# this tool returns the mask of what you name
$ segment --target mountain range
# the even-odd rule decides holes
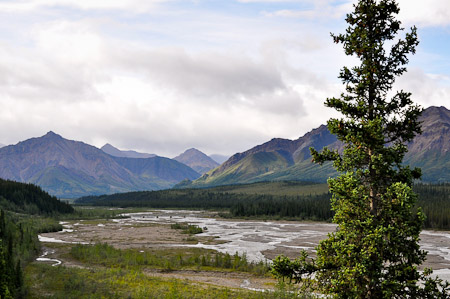
[[[53,195],[65,198],[71,198],[94,194],[107,194],[130,191],[151,190],[170,188],[176,183],[185,179],[194,180],[201,175],[186,165],[174,160],[157,156],[148,158],[132,158],[112,156],[93,146],[77,141],[67,140],[53,132],[49,132],[41,137],[28,139],[15,145],[6,146],[0,149],[0,177],[6,179],[37,184]]]
[[[337,140],[335,136],[330,133],[324,124],[296,140],[292,140],[276,138],[257,146],[242,153],[235,154],[220,166],[206,173],[193,182],[184,181],[175,187],[205,187],[258,182],[263,181],[298,180],[306,181],[325,182],[327,178],[337,174],[329,162],[321,166],[311,163],[311,158],[309,147],[320,149],[326,146],[333,149],[343,149],[343,144]],[[404,162],[414,167],[422,167],[422,181],[427,182],[450,182],[450,111],[444,107],[432,107],[425,109],[420,119],[423,132],[407,145],[409,150],[405,157]]]
[[[328,177],[337,175],[330,162],[321,166],[311,163],[309,147],[320,149],[325,146],[340,150],[344,147],[323,125],[294,140],[275,138],[263,144],[254,147],[242,153],[237,153],[220,165],[201,152],[195,149],[188,150],[173,159],[132,151],[122,151],[108,144],[99,149],[83,142],[68,140],[53,132],[49,132],[41,137],[28,139],[17,144],[0,148],[0,178],[36,184],[53,195],[65,198],[134,191],[163,189],[175,187],[205,187],[249,183],[264,181],[304,181],[325,182]],[[405,157],[405,163],[422,168],[423,182],[450,182],[450,111],[444,107],[430,107],[423,112],[421,119],[423,133],[415,138],[408,146],[409,150]]]

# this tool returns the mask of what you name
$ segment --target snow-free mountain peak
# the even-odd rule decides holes
[[[183,187],[203,187],[223,185],[249,183],[263,181],[286,180],[297,180],[325,182],[329,176],[337,175],[330,162],[320,166],[312,163],[309,147],[319,150],[326,146],[332,149],[342,150],[343,144],[337,140],[335,135],[331,134],[324,124],[296,140],[275,138],[263,144],[254,147],[242,153],[235,154],[218,167],[208,172],[192,183],[184,184]],[[422,134],[417,136],[408,146],[409,151],[405,156],[404,163],[416,167],[422,167],[422,180],[426,182],[446,182],[450,181],[450,131],[450,111],[444,107],[430,107],[425,109],[419,120],[422,122]]]
[[[220,165],[208,156],[199,150],[194,148],[190,148],[183,153],[173,159],[177,161],[186,165],[190,167],[199,173],[202,174]]]
[[[52,132],[41,137],[33,138],[0,149],[0,178],[37,184],[53,195],[68,198],[89,195],[170,188],[175,184],[185,179],[198,179],[199,174],[187,166],[172,159],[157,157],[143,159],[125,158],[114,157],[93,146],[81,142],[66,139]]]

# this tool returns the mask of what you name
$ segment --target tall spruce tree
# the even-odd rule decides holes
[[[273,272],[276,276],[292,279],[323,294],[333,295],[338,298],[448,298],[448,285],[429,277],[430,271],[420,272],[417,267],[425,261],[426,253],[420,249],[418,242],[424,216],[420,209],[413,213],[417,196],[411,190],[412,181],[420,177],[420,169],[411,169],[401,163],[408,148],[404,145],[421,132],[418,118],[422,110],[410,100],[411,93],[402,91],[390,93],[396,78],[406,72],[407,54],[414,54],[418,40],[415,26],[401,39],[394,41],[402,29],[400,21],[394,17],[400,10],[395,0],[360,0],[346,19],[349,26],[344,34],[332,35],[334,42],[343,44],[346,55],[356,56],[361,63],[353,68],[344,67],[339,74],[347,90],[338,98],[328,98],[324,104],[340,112],[344,118],[328,120],[328,129],[346,145],[342,153],[325,148],[321,152],[311,149],[314,162],[321,163],[331,160],[341,175],[328,181],[330,190],[333,194],[332,207],[335,212],[334,222],[338,225],[336,231],[317,246],[317,258],[310,260],[304,251],[301,257],[293,261],[281,256],[274,261]],[[305,280],[308,275],[314,274],[314,280]]]

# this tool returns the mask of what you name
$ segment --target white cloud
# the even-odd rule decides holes
[[[402,89],[407,92],[411,92],[413,101],[416,102],[426,108],[430,106],[440,106],[449,101],[450,97],[450,78],[446,76],[433,74],[426,74],[423,70],[416,68],[409,68],[407,73],[398,79],[394,90],[400,90]]]
[[[339,19],[346,15],[350,10],[351,12],[352,5],[351,3],[347,3],[336,6],[323,3],[315,3],[314,7],[311,9],[295,10],[297,9],[287,9],[279,10],[271,12],[264,12],[263,15],[271,17],[282,17],[295,18],[315,20],[315,21],[320,20]]]
[[[191,55],[180,49],[165,49],[150,50],[126,51],[116,52],[117,56],[111,57],[123,68],[131,72],[143,72],[150,80],[159,85],[176,90],[183,95],[189,94],[196,97],[207,97],[211,99],[220,99],[227,98],[231,100],[236,97],[258,95],[285,88],[280,74],[276,67],[269,62],[255,62],[249,57],[242,55],[207,52]]]
[[[400,12],[400,18],[408,25],[416,25],[422,27],[430,26],[434,27],[445,26],[450,26],[450,2],[447,0],[429,0],[425,1],[417,0],[399,0]]]
[[[237,0],[238,2],[245,3],[280,3],[305,2],[311,2],[311,0],[302,0],[304,1],[298,0]]]
[[[398,0],[400,11],[400,18],[406,25],[416,25],[422,27],[445,27],[450,25],[450,2],[447,0],[430,0],[426,1],[418,0]],[[263,12],[266,16],[314,19],[343,18],[345,15],[353,10],[352,5],[357,1],[353,0],[344,1],[328,0],[315,1],[307,0],[301,1],[251,0],[239,0],[239,2],[246,3],[289,3],[308,4],[312,7],[308,9],[284,9],[273,11]]]
[[[20,1],[10,0],[5,0],[0,3],[0,11],[13,12],[25,12],[42,8],[57,7],[65,7],[86,10],[121,10],[126,9],[135,12],[143,12],[151,10],[155,5],[171,0],[149,0],[145,1],[133,0],[94,0],[96,1],[88,0],[66,0],[62,1],[58,0],[24,0]]]
[[[56,20],[36,25],[31,32],[33,47],[5,46],[1,47],[0,65],[1,73],[0,123],[7,124],[8,132],[2,134],[2,143],[12,143],[53,130],[65,137],[80,140],[100,146],[107,142],[123,148],[130,148],[169,156],[173,156],[189,147],[198,146],[211,153],[232,154],[276,136],[287,137],[298,137],[298,124],[306,114],[304,101],[308,100],[287,81],[289,74],[284,65],[278,62],[283,58],[262,53],[259,58],[235,51],[219,51],[215,50],[189,51],[176,47],[169,48],[130,44],[103,35],[93,23],[85,20],[74,22]],[[282,47],[283,43],[277,43],[276,47]],[[270,46],[265,46],[264,50],[269,50]]]
[[[99,146],[109,142],[115,146],[170,156],[174,156],[189,147],[198,147],[209,153],[233,154],[275,137],[296,138],[326,121],[334,113],[323,106],[326,97],[338,96],[342,86],[336,78],[340,67],[351,64],[352,60],[344,55],[341,47],[332,43],[328,32],[341,30],[334,27],[336,14],[344,14],[343,1],[291,1],[289,8],[301,2],[312,7],[311,18],[284,18],[263,16],[258,10],[251,16],[224,11],[180,7],[174,1],[169,7],[177,7],[172,12],[160,2],[165,14],[133,14],[142,11],[151,11],[159,1],[142,2],[126,1],[64,1],[64,9],[48,9],[55,4],[61,8],[61,1],[41,0],[0,2],[0,13],[7,8],[11,10],[0,23],[1,28],[6,28],[0,36],[0,109],[1,143],[13,143],[30,137],[42,135],[51,130],[71,139],[80,140]],[[448,99],[448,82],[419,70],[400,83],[424,103],[441,104]],[[22,10],[18,21],[13,18],[21,6],[30,10]],[[325,17],[318,21],[314,16],[322,10]],[[287,1],[275,1],[276,7]],[[21,22],[28,17],[30,22]]]
[[[290,18],[307,19],[316,21],[316,22],[320,20],[324,21],[328,21],[331,19],[338,19],[343,18],[346,14],[352,10],[352,6],[355,1],[353,0],[349,1],[323,0],[315,1],[307,0],[305,1],[291,1],[298,3],[299,8],[293,8],[283,9],[272,11],[264,11],[263,15],[270,17],[281,17]],[[264,1],[267,2],[277,2],[275,1]],[[257,0],[251,1],[252,2],[258,2]]]

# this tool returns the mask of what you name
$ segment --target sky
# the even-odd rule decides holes
[[[330,32],[343,33],[346,27],[345,15],[351,11],[353,1],[345,0],[57,0],[0,0],[0,144],[12,144],[53,131],[68,139],[77,140],[99,147],[109,143],[121,149],[127,149],[173,157],[192,146],[208,154],[232,155],[275,138],[296,139],[337,115],[323,104],[326,98],[338,96],[343,88],[338,77],[340,68],[354,64],[354,58],[345,56],[341,46],[332,42]],[[413,100],[423,106],[450,106],[450,0],[398,0],[401,11],[398,17],[406,29],[417,25],[420,43],[415,56],[409,56],[408,72],[397,80],[395,88],[411,92]]]

